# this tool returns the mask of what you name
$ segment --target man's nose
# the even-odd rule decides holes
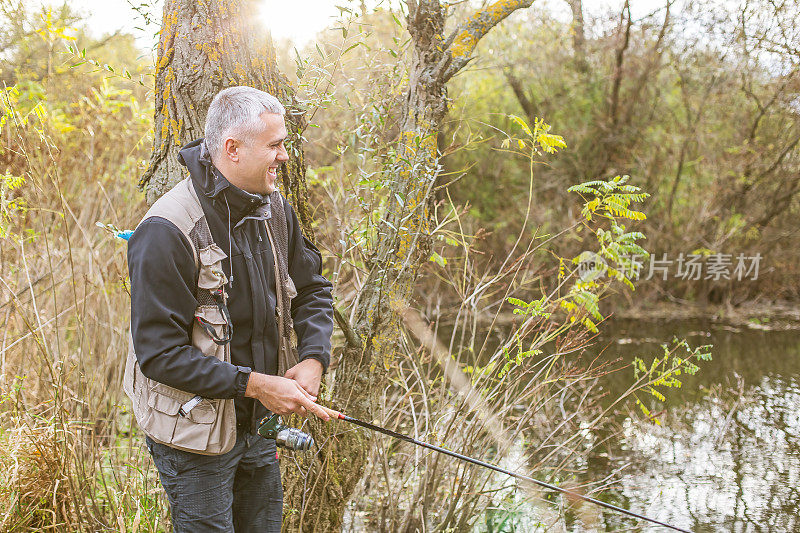
[[[282,144],[278,152],[277,157],[276,157],[279,161],[284,162],[289,160],[288,152],[285,146],[285,145]]]

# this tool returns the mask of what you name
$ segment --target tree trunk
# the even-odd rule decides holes
[[[185,168],[178,163],[178,151],[182,145],[203,136],[206,113],[213,97],[221,90],[230,86],[247,85],[274,94],[287,108],[286,123],[292,145],[290,161],[281,168],[282,189],[295,207],[305,231],[311,231],[310,211],[308,207],[303,152],[298,139],[304,125],[293,91],[276,66],[274,47],[269,33],[258,24],[255,0],[241,0],[196,2],[192,0],[167,0],[164,6],[156,69],[155,91],[154,144],[149,167],[140,180],[140,186],[146,188],[147,201],[150,205],[185,176]]]
[[[581,72],[588,72],[588,64],[586,52],[586,38],[582,0],[567,0],[573,16],[572,29],[573,51],[576,68]]]

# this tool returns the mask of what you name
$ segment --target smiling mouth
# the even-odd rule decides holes
[[[279,167],[275,166],[277,167],[269,167],[267,170],[267,174],[272,177],[277,177],[277,168]]]

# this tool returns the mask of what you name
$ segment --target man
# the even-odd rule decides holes
[[[328,421],[328,416],[315,401],[329,359],[332,318],[331,284],[321,275],[321,255],[303,236],[294,210],[285,202],[275,206],[275,183],[279,166],[288,160],[283,107],[273,95],[248,87],[232,87],[217,94],[210,105],[205,125],[205,138],[186,145],[179,153],[179,161],[189,169],[190,181],[184,184],[194,190],[218,254],[222,271],[218,303],[229,326],[217,326],[221,335],[232,333],[228,339],[214,339],[215,345],[225,346],[225,357],[209,357],[192,336],[199,320],[199,288],[196,248],[168,217],[146,216],[129,240],[128,256],[132,299],[131,334],[136,363],[151,389],[161,387],[171,392],[211,399],[234,398],[236,434],[231,450],[207,456],[173,444],[169,436],[157,439],[143,426],[148,446],[170,502],[174,532],[281,531],[282,489],[274,442],[257,436],[257,422],[268,413],[314,415]],[[277,374],[279,334],[276,318],[276,279],[275,264],[266,223],[280,209],[285,213],[288,245],[288,274],[297,290],[291,309],[300,361],[282,377]],[[172,425],[175,429],[190,424],[189,434],[213,425],[190,414]],[[150,399],[142,408],[160,416],[179,416]],[[218,406],[209,412],[221,414],[225,400],[208,400]]]

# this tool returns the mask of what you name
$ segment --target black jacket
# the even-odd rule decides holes
[[[182,390],[210,398],[235,398],[237,425],[253,429],[255,421],[266,414],[266,409],[256,400],[243,397],[250,370],[268,374],[277,373],[278,330],[275,315],[276,299],[274,261],[264,222],[271,215],[268,198],[246,192],[229,183],[211,163],[205,151],[201,156],[202,139],[188,144],[180,150],[179,161],[188,168],[215,243],[230,256],[223,261],[223,269],[230,282],[226,287],[233,328],[230,364],[205,355],[191,345],[191,329],[197,302],[196,297],[197,272],[190,243],[175,225],[161,217],[153,217],[139,225],[129,240],[128,259],[131,284],[131,325],[134,348],[142,373],[149,378]],[[299,293],[292,303],[292,315],[297,336],[300,359],[317,358],[327,369],[333,325],[331,283],[321,275],[321,254],[303,235],[294,210],[284,201],[288,230],[289,252],[289,273]]]

